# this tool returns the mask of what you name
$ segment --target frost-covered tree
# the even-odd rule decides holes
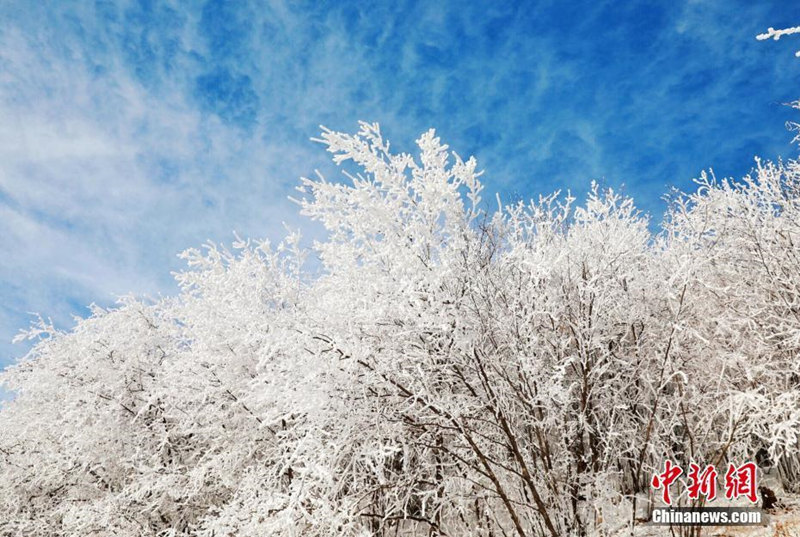
[[[593,185],[584,203],[558,193],[488,212],[482,207],[476,160],[458,158],[430,131],[418,138],[419,156],[391,153],[377,126],[364,123],[355,136],[324,130],[320,139],[336,161],[362,168],[343,183],[303,178],[297,202],[301,213],[325,226],[326,237],[305,250],[295,233],[276,246],[237,238],[231,250],[213,244],[184,253],[189,269],[177,275],[181,295],[151,303],[129,298],[112,310],[97,309],[68,333],[40,322],[26,336],[41,339],[28,356],[0,377],[18,395],[0,410],[0,535],[301,536],[440,535],[463,536],[607,534],[629,525],[647,497],[651,475],[664,459],[722,465],[743,458],[769,458],[787,487],[800,487],[797,432],[800,425],[800,163],[762,163],[742,182],[701,177],[696,193],[674,195],[664,225],[656,234],[631,199]],[[310,274],[304,261],[308,253],[319,257],[321,267]]]
[[[796,34],[800,33],[800,26],[792,27],[775,30],[773,27],[768,28],[767,32],[757,35],[755,39],[762,40],[772,39],[778,41],[782,37],[788,35]],[[795,53],[795,56],[800,57],[800,51]]]

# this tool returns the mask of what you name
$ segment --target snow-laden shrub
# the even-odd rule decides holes
[[[631,199],[593,185],[584,204],[557,194],[487,212],[482,209],[476,161],[452,155],[431,130],[419,138],[420,157],[391,154],[376,125],[364,124],[356,136],[324,130],[321,140],[339,163],[350,161],[364,170],[344,184],[305,178],[299,187],[301,212],[324,225],[328,235],[306,252],[295,234],[276,247],[237,239],[232,251],[214,245],[184,253],[190,269],[177,275],[181,296],[150,303],[128,298],[113,310],[99,309],[65,334],[42,322],[27,335],[42,338],[30,354],[0,377],[17,396],[0,411],[0,535],[91,535],[169,536],[566,535],[609,532],[631,522],[633,505],[665,458],[718,465],[766,453],[788,486],[798,486],[797,432],[800,418],[800,164],[764,163],[740,183],[701,178],[697,192],[674,197],[662,231],[654,233]],[[308,252],[321,260],[315,277],[303,268]]]

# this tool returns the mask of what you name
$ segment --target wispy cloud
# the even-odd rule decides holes
[[[645,209],[658,213],[666,184],[684,187],[706,165],[734,175],[747,171],[756,153],[769,157],[792,152],[781,126],[792,114],[779,104],[799,96],[800,63],[794,58],[792,41],[760,43],[753,37],[768,28],[800,22],[800,7],[720,1],[648,2],[540,2],[529,4],[401,2],[368,7],[357,3],[230,2],[211,0],[189,5],[177,2],[5,2],[0,8],[0,339],[6,342],[26,322],[28,310],[51,315],[63,326],[90,301],[108,303],[118,294],[174,292],[169,272],[181,266],[174,254],[207,239],[229,241],[233,230],[252,236],[279,236],[283,220],[302,227],[287,197],[297,177],[318,168],[335,175],[323,152],[308,141],[321,123],[336,129],[353,129],[359,119],[379,121],[399,149],[411,149],[414,137],[433,125],[460,154],[475,154],[487,172],[485,179],[505,197],[527,197],[559,188],[583,191],[591,178],[625,185]],[[0,365],[21,352],[0,342]]]

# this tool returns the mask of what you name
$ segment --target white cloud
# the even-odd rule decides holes
[[[0,61],[3,67],[0,83],[0,235],[0,365],[8,362],[10,348],[4,343],[26,324],[28,310],[52,316],[63,326],[70,324],[70,313],[87,313],[74,305],[98,301],[106,303],[125,293],[151,294],[174,290],[169,270],[182,267],[175,254],[208,239],[230,241],[234,229],[255,236],[273,235],[283,220],[292,221],[293,210],[286,198],[289,166],[299,175],[313,146],[299,151],[279,141],[253,136],[197,110],[177,88],[153,91],[144,87],[111,56],[106,63],[114,68],[97,77],[86,63],[61,54],[47,44],[12,30],[0,33]]]

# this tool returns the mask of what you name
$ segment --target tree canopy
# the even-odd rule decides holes
[[[302,214],[323,225],[327,235],[306,249],[295,232],[279,244],[237,238],[230,249],[213,243],[183,253],[189,268],[176,275],[181,295],[152,302],[128,297],[113,309],[98,308],[67,333],[40,322],[23,336],[40,339],[30,354],[0,377],[17,396],[0,410],[0,535],[298,536],[435,535],[463,536],[604,534],[632,523],[663,460],[717,464],[759,457],[777,471],[787,490],[800,487],[797,433],[800,429],[800,176],[799,162],[758,162],[751,175],[737,181],[702,175],[693,193],[673,193],[663,225],[655,232],[630,198],[594,184],[584,202],[558,193],[488,211],[481,208],[478,163],[450,152],[432,130],[419,136],[419,155],[392,154],[377,125],[364,123],[355,135],[323,130],[320,140],[338,163],[350,162],[363,170],[341,182],[303,178],[297,203]],[[318,271],[308,269],[307,256],[319,259]]]

